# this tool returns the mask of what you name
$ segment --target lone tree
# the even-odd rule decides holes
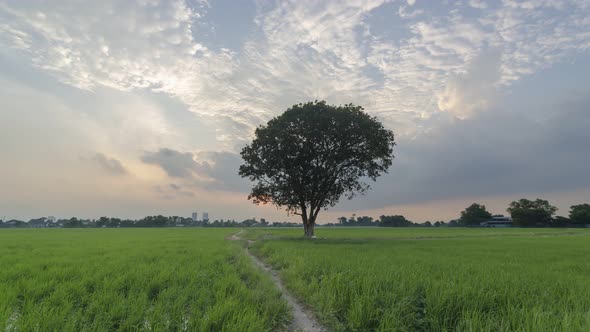
[[[479,226],[481,222],[483,222],[491,219],[492,215],[487,211],[485,205],[481,205],[476,203],[474,203],[468,207],[463,211],[461,212],[461,216],[459,220],[460,224],[467,226]]]
[[[350,199],[367,191],[370,187],[364,180],[369,179],[375,181],[377,177],[386,172],[393,160],[394,135],[392,131],[385,129],[377,119],[365,113],[362,107],[351,104],[340,106],[327,105],[324,100],[294,105],[281,115],[270,120],[267,125],[256,128],[254,141],[240,152],[245,164],[240,166],[239,174],[256,182],[248,197],[256,204],[273,204],[301,217],[304,227],[304,235],[311,238],[314,234],[314,227],[319,211],[335,205],[343,195]]]
[[[553,216],[557,210],[557,207],[551,205],[547,200],[537,199],[533,201],[524,198],[517,201],[511,202],[509,207],[507,210],[511,215],[514,224],[518,226],[524,227],[545,226],[550,224]]]

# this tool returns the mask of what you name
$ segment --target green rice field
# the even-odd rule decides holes
[[[318,229],[319,240],[302,240],[296,230],[270,231],[275,239],[259,241],[255,244],[257,254],[277,269],[289,289],[311,307],[325,324],[335,331],[590,331],[590,229],[535,229],[379,228],[351,229]]]
[[[36,229],[14,230],[0,230],[0,330],[13,331],[266,331],[283,329],[289,319],[288,309],[269,279],[254,267],[238,245],[224,239],[235,230],[227,229]]]
[[[316,240],[302,240],[302,229],[244,229],[243,237],[256,240],[249,249],[275,269],[291,293],[313,311],[328,330],[339,331],[590,331],[590,229],[481,229],[445,228],[318,228]],[[13,331],[287,331],[291,317],[288,307],[269,277],[253,265],[243,249],[246,243],[226,240],[240,229],[186,228],[159,229],[0,229],[0,330]]]

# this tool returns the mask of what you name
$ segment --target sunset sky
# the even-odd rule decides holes
[[[340,204],[319,216],[320,222],[334,222],[337,216],[401,214],[415,221],[452,219],[473,202],[484,204],[494,213],[503,213],[511,200],[523,197],[547,199],[559,207],[558,215],[567,215],[571,205],[590,201],[590,1],[531,0],[393,1],[371,0],[298,1],[196,0],[62,1],[0,0],[0,217],[23,219],[44,216],[96,218],[104,215],[135,218],[156,214],[189,216],[192,211],[209,212],[210,219],[266,218],[272,220],[297,220],[272,207],[257,207],[246,199],[251,184],[237,175],[240,149],[252,139],[255,128],[297,103],[321,98],[332,104],[353,103],[361,105],[396,134],[395,158],[388,175],[379,178],[367,195]]]

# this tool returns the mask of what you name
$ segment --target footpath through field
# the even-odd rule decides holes
[[[289,292],[283,284],[279,276],[277,271],[268,266],[257,257],[250,253],[248,247],[256,241],[251,240],[247,240],[247,245],[245,248],[245,253],[253,262],[257,266],[270,276],[274,284],[281,292],[283,297],[287,302],[291,309],[293,314],[293,319],[289,328],[290,331],[323,332],[327,330],[319,324],[312,313],[301,305]],[[239,236],[245,231],[243,229],[237,233],[232,235],[229,239],[233,241],[238,241],[243,239]]]

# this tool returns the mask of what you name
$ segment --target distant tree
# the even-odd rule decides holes
[[[371,226],[375,223],[373,223],[373,218],[368,216],[357,217],[357,225],[362,226]]]
[[[485,205],[481,205],[476,203],[474,203],[468,207],[463,211],[461,212],[461,216],[459,219],[459,223],[464,226],[476,226],[480,225],[480,223],[485,221],[491,219],[492,215],[487,211]]]
[[[537,199],[533,201],[524,198],[517,201],[511,202],[509,207],[507,210],[511,215],[514,225],[524,227],[546,226],[550,224],[553,216],[557,210],[557,208],[549,204],[548,200]]]
[[[348,220],[346,217],[343,216],[338,218],[338,223],[342,225],[343,225],[347,224]]]
[[[590,204],[578,204],[580,205],[575,205],[571,206],[571,210],[569,214],[570,219],[573,224],[582,225],[590,224]]]
[[[252,219],[247,219],[242,221],[241,224],[242,225],[247,227],[250,226],[255,226],[259,224],[259,222],[254,218],[250,218]]]
[[[108,227],[110,226],[110,222],[109,218],[102,216],[104,217],[100,217],[96,222],[96,226],[99,227]]]
[[[288,212],[302,216],[305,237],[313,237],[315,224],[319,211],[335,205],[343,195],[350,198],[367,191],[371,187],[363,180],[368,179],[375,181],[378,176],[387,171],[393,160],[394,133],[386,129],[377,119],[364,112],[362,107],[350,104],[342,106],[331,106],[321,100],[293,106],[281,115],[270,120],[267,125],[256,128],[254,141],[240,152],[245,164],[240,166],[239,174],[256,182],[248,197],[256,204],[265,204],[270,203],[280,207],[285,207]]]
[[[82,225],[82,221],[75,217],[73,217],[67,220],[64,220],[63,225],[63,227],[70,228],[81,227]]]
[[[380,218],[379,226],[388,227],[406,227],[413,226],[413,223],[405,218],[406,217],[399,215],[389,216],[382,215]]]
[[[47,218],[43,217],[39,218],[30,219],[27,224],[28,227],[45,227],[47,224]]]
[[[434,223],[434,227],[440,227],[441,226],[441,222],[439,221],[437,221]]]
[[[450,220],[448,224],[449,227],[455,227],[459,226],[459,223],[455,220]]]
[[[423,225],[425,227],[432,227],[432,223],[430,221],[426,221]]]
[[[560,216],[556,216],[551,222],[551,226],[556,227],[567,227],[571,222],[572,221],[568,218]]]
[[[111,218],[110,221],[110,227],[121,227],[122,221],[120,218]]]
[[[161,215],[159,215],[152,218],[152,222],[153,226],[158,227],[164,227],[168,225],[169,220],[170,219]]]

